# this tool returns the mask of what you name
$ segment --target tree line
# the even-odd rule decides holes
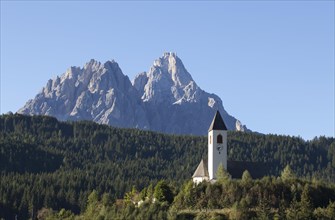
[[[138,189],[143,189],[151,184],[156,185],[162,178],[179,189],[191,177],[201,158],[207,156],[207,137],[170,135],[134,129],[121,129],[86,121],[68,122],[61,122],[52,117],[44,116],[27,116],[14,114],[0,116],[0,217],[25,219],[30,217],[37,218],[38,210],[44,207],[56,210],[68,210],[76,214],[84,212],[87,208],[87,199],[93,190],[101,197],[105,192],[114,200],[123,198],[134,186]],[[310,181],[318,179],[330,183],[335,180],[335,143],[334,138],[319,137],[310,141],[306,141],[298,137],[274,135],[265,135],[254,133],[228,132],[228,158],[233,161],[242,161],[247,162],[245,168],[255,177],[268,175],[279,176],[286,165],[290,165],[296,175]],[[255,163],[267,164],[269,168],[266,172],[253,169]]]

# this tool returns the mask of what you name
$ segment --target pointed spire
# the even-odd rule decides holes
[[[227,130],[227,128],[221,116],[219,111],[217,111],[209,128],[209,131],[214,130]]]
[[[209,177],[208,170],[206,164],[205,164],[203,159],[202,159],[196,170],[193,175],[192,178],[197,177]]]

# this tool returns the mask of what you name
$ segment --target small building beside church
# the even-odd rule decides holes
[[[209,176],[208,172],[207,165],[204,161],[203,158],[197,168],[192,177],[194,183],[198,184],[203,181],[209,181]]]
[[[209,128],[208,133],[208,157],[207,161],[202,159],[192,177],[194,183],[198,184],[203,181],[216,181],[216,173],[220,163],[226,171],[227,169],[227,128],[221,116],[219,111],[217,111]]]

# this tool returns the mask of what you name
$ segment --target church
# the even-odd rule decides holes
[[[242,176],[244,171],[247,169],[253,178],[261,178],[267,175],[272,172],[271,168],[273,167],[271,164],[262,162],[248,161],[244,161],[228,160],[227,153],[227,128],[221,116],[219,111],[217,111],[210,125],[208,132],[208,156],[207,161],[203,159],[200,162],[192,177],[194,183],[198,184],[203,181],[215,182],[217,178],[216,177],[216,173],[218,168],[221,163],[223,168],[228,172],[231,178],[236,179],[240,179]]]
[[[208,133],[208,158],[207,163],[202,159],[192,177],[193,178],[193,182],[197,184],[203,181],[216,181],[216,173],[220,163],[226,171],[227,169],[227,128],[221,116],[219,111],[217,111],[209,128]]]

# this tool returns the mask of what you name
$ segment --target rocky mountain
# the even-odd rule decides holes
[[[34,99],[28,101],[17,113],[32,115],[50,115],[62,120],[92,120],[96,122],[119,127],[131,127],[175,134],[191,134],[200,135],[207,134],[207,129],[216,110],[220,111],[229,130],[247,131],[246,127],[225,111],[220,98],[214,94],[210,94],[204,91],[198,86],[175,53],[164,53],[164,55],[155,61],[149,71],[138,74],[132,82],[123,74],[121,69],[115,61],[108,61],[103,64],[97,61],[92,60],[85,64],[83,68],[71,67],[61,76],[47,82],[46,86],[38,93]]]

